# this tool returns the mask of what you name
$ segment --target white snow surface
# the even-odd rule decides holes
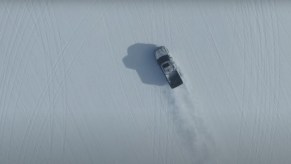
[[[13,1],[4,0],[0,1],[0,164],[169,164],[291,164],[291,138],[291,45],[291,2],[274,0],[258,1],[253,0],[232,1],[220,0],[216,1],[166,0],[151,1],[115,0],[104,1],[50,0],[17,0]],[[156,47],[163,45],[167,47],[183,75],[184,85],[172,90],[167,83],[165,78],[155,60],[153,52]]]

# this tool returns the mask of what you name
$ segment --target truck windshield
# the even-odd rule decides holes
[[[169,63],[165,63],[164,65],[163,63],[163,68],[165,68],[169,66]]]

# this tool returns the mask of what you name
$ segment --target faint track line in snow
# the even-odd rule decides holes
[[[212,31],[214,27],[213,27],[208,23],[207,22],[205,16],[205,15],[200,7],[199,8],[200,14],[204,23],[206,26],[210,35],[211,40],[213,44],[215,52],[216,52],[215,54],[217,55],[220,65],[222,68],[230,85],[230,88],[236,101],[237,101],[237,104],[239,104],[239,100],[234,88],[232,79],[231,79],[228,71],[227,70],[222,58],[222,56],[219,50]],[[239,110],[241,111],[241,107],[238,105]]]
[[[35,117],[32,117],[29,121],[29,125],[25,133],[24,139],[22,144],[20,148],[20,149],[22,152],[24,148],[23,148],[28,139],[26,138],[30,135],[28,134],[33,131],[32,122],[35,120],[31,120],[34,119],[38,119],[36,118],[38,117],[34,116],[36,113],[35,114],[33,110],[32,112],[34,115],[31,115]],[[70,74],[71,72],[71,68],[76,59],[75,57],[69,64],[66,70],[66,74]],[[55,97],[57,97],[62,88],[66,83],[65,84],[63,80],[58,87],[55,94]],[[48,121],[49,115],[47,114],[46,113],[45,117],[42,122],[40,126],[40,130],[45,128],[44,127],[46,122],[47,119]],[[41,108],[43,101],[40,99],[36,105],[38,105],[34,107],[37,109],[37,107]],[[80,47],[81,47],[79,51],[82,49],[84,43],[82,43]],[[35,152],[37,149],[37,145],[35,145],[34,148]],[[46,95],[47,95],[49,91],[47,90],[45,91]],[[43,134],[39,133],[40,136]],[[50,112],[49,110],[46,112]],[[45,96],[44,94],[43,96]]]
[[[15,18],[13,23],[14,27],[13,30],[14,32],[11,37],[8,45],[5,50],[4,55],[4,59],[2,60],[6,62],[7,63],[3,63],[4,67],[2,72],[1,75],[2,75],[1,80],[0,86],[1,90],[0,101],[0,112],[1,110],[0,118],[1,116],[0,123],[0,132],[1,130],[0,137],[0,149],[2,149],[2,143],[6,142],[5,141],[4,139],[5,135],[5,127],[7,126],[7,122],[9,122],[9,107],[11,100],[10,100],[13,95],[14,92],[17,79],[17,74],[19,70],[19,65],[15,65],[17,63],[21,64],[21,60],[23,56],[24,55],[17,55],[19,54],[15,53],[19,51],[19,45],[21,42],[16,38],[19,38],[19,36],[22,36],[23,32],[21,33],[19,30],[24,21],[23,19],[23,15],[20,15],[20,11],[21,9],[18,5],[16,12]],[[20,56],[20,61],[19,63],[16,56]]]
[[[244,28],[242,28],[243,30],[237,32],[240,34],[239,41],[241,41],[241,42],[238,47],[239,52],[242,52],[243,58],[243,73],[242,92],[242,98],[241,107],[242,109],[240,115],[240,123],[241,121],[239,128],[237,142],[238,147],[242,147],[244,143],[242,139],[243,135],[243,131],[247,124],[245,116],[245,110],[243,109],[247,108],[247,104],[244,102],[247,101],[247,91],[248,85],[247,80],[247,76],[249,72],[250,66],[247,65],[248,58],[247,53],[248,55],[248,43],[246,40],[251,38],[250,37],[250,32],[248,32],[252,30],[244,30],[252,27],[248,26]],[[245,17],[248,17],[248,13],[246,9],[249,9],[248,3],[244,3],[246,4],[239,5],[239,7],[237,7],[241,10],[236,11],[239,13],[244,16],[240,16],[238,13],[238,18],[243,17],[239,20],[241,20],[243,25],[249,25],[250,23],[248,19],[245,19]],[[240,160],[241,149],[237,149],[236,155],[235,159],[238,164]]]
[[[278,118],[277,115],[278,111],[280,80],[280,64],[279,37],[279,32],[276,13],[273,5],[264,5],[260,3],[255,3],[243,9],[248,11],[243,13],[243,19],[245,26],[250,28],[245,28],[243,41],[244,39],[247,46],[242,46],[241,49],[248,49],[244,55],[244,61],[243,96],[242,107],[243,111],[241,117],[241,124],[238,139],[238,147],[243,147],[247,144],[251,144],[251,152],[245,153],[245,156],[250,157],[253,153],[259,159],[263,152],[261,145],[269,144],[275,138],[276,132],[276,127],[272,124],[268,126],[264,125],[265,120],[269,120],[272,122],[276,122]],[[251,124],[255,125],[249,130],[251,132],[247,139],[244,133]],[[243,157],[239,157],[239,154],[243,153],[243,149],[238,149],[236,160],[238,161]],[[269,160],[273,160],[270,154],[272,154],[272,149],[264,152],[268,154]],[[251,118],[246,118],[244,113],[249,114],[246,112],[251,112],[252,116]],[[247,111],[248,107],[257,109],[253,111]],[[255,15],[255,17],[250,17],[250,15]],[[248,122],[247,119],[251,119]]]
[[[26,57],[27,50],[27,46],[31,44],[31,38],[32,32],[30,29],[28,33],[29,38],[26,42],[22,43],[22,38],[23,38],[25,33],[27,32],[27,28],[29,23],[24,23],[25,21],[25,19],[21,18],[24,20],[19,23],[21,26],[22,24],[23,30],[21,34],[18,38],[20,37],[21,39],[18,39],[18,44],[16,44],[18,48],[13,50],[15,50],[14,55],[14,61],[12,65],[13,66],[15,66],[14,79],[9,83],[13,86],[11,86],[10,95],[8,96],[8,100],[10,100],[14,97],[11,97],[15,94],[20,94],[18,93],[14,93],[21,88],[22,88],[23,82],[20,81],[24,79],[24,74],[19,75],[21,71],[21,66],[23,66],[24,57]],[[14,109],[15,111],[14,111],[12,124],[10,129],[11,129],[10,141],[9,141],[11,146],[14,136],[14,130],[15,132],[14,125],[15,123],[16,109]],[[18,95],[16,99],[16,101],[15,106],[17,107],[19,101],[20,95]],[[8,159],[10,159],[10,155],[8,151],[7,150],[8,156],[7,154]],[[26,65],[25,63],[25,71],[26,69],[27,63]],[[19,54],[20,52],[20,50],[22,50],[21,53],[23,54]],[[12,49],[14,47],[13,45]],[[16,59],[19,58],[19,60]],[[18,78],[21,77],[23,78]],[[12,51],[11,54],[12,55]]]
[[[47,96],[52,97],[48,95],[52,92],[49,85],[43,89],[39,97],[36,101],[35,106],[32,111],[32,115],[29,120],[29,124],[27,128],[25,133],[24,140],[20,149],[23,151],[25,143],[26,141],[27,143],[29,133],[33,130],[33,126],[32,124],[39,114],[39,110],[36,109],[40,108],[44,100]],[[71,39],[63,46],[62,47],[57,54],[58,54],[57,59],[54,63],[51,63],[50,70],[52,71],[48,71],[47,77],[48,79],[47,83],[49,84],[54,82],[54,78],[56,74],[56,71],[63,60],[66,55],[67,57],[66,51],[68,47],[70,47],[73,41],[73,36],[71,36]],[[49,43],[49,38],[47,38],[47,42],[44,42],[43,35],[37,20],[35,19],[38,19],[35,15],[36,18],[32,17],[35,26],[33,27],[35,28],[39,27],[37,31],[39,34],[43,43],[43,48],[47,49],[46,48],[46,44],[44,43]],[[34,9],[39,7],[37,7],[32,4],[34,2],[31,2],[30,6],[28,5],[26,6],[30,12],[31,15],[34,15]],[[69,69],[71,67],[72,63],[76,57],[75,55],[69,64],[69,65],[66,71],[67,73]],[[57,90],[53,91],[53,95],[57,93],[58,88],[62,86],[62,82],[60,82],[58,87],[56,88]],[[82,25],[82,24],[85,19],[83,19],[74,31],[78,30],[80,25]],[[84,40],[87,40],[83,38],[81,39],[81,43],[80,50],[83,46],[84,42]],[[89,31],[91,31],[91,25]],[[39,16],[42,17],[42,15]],[[20,161],[20,156],[19,159]]]

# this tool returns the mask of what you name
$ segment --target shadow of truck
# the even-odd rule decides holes
[[[123,62],[126,67],[130,69],[136,70],[137,74],[138,73],[139,77],[144,84],[154,85],[158,85],[159,86],[164,85],[167,83],[165,78],[157,62],[155,57],[154,52],[157,47],[156,45],[150,44],[137,43],[135,44],[130,46],[127,50],[128,55],[123,58]]]

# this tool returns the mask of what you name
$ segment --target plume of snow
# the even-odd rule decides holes
[[[169,102],[172,109],[169,109],[171,117],[172,117],[176,126],[177,131],[179,135],[182,139],[182,141],[186,146],[193,154],[193,159],[195,163],[205,163],[209,155],[209,148],[208,144],[213,141],[209,141],[209,135],[203,124],[203,122],[201,118],[197,116],[196,111],[197,106],[193,94],[191,94],[190,84],[187,84],[187,82],[184,78],[184,84],[172,90],[167,90],[167,95],[169,98]]]

